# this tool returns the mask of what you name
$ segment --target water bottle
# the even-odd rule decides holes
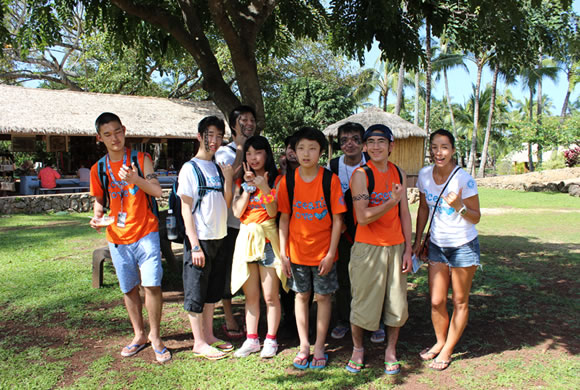
[[[173,210],[169,209],[168,214],[166,219],[166,223],[167,237],[169,240],[173,240],[177,239],[177,235],[176,218],[173,214]]]

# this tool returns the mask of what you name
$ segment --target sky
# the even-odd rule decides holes
[[[472,86],[476,82],[477,69],[475,65],[472,61],[465,61],[468,68],[468,72],[463,69],[455,69],[448,71],[448,76],[450,100],[455,103],[464,105],[473,91]],[[565,72],[561,71],[556,82],[551,81],[547,78],[543,80],[542,89],[542,93],[550,98],[553,104],[552,114],[559,116],[568,86],[567,80]],[[364,68],[370,68],[374,67],[380,55],[380,51],[376,43],[365,55],[365,64]],[[529,97],[529,91],[519,81],[515,84],[513,84],[508,87],[516,99],[521,100]],[[437,82],[433,78],[433,87],[432,96],[440,100],[445,96],[443,77]],[[481,88],[483,90],[487,84],[491,84],[493,73],[488,67],[485,67],[482,75]],[[570,97],[570,102],[576,101],[580,94],[580,87],[577,86]],[[370,96],[369,100],[373,105],[377,105],[378,101],[378,90]],[[573,8],[576,13],[580,13],[580,0],[574,0],[573,4]],[[390,105],[395,102],[396,91],[389,93],[388,101]],[[498,81],[498,92],[506,89],[505,83],[500,78]],[[409,89],[406,96],[412,96],[414,89]],[[354,61],[353,65],[358,67],[358,62]]]

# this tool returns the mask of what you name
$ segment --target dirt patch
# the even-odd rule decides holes
[[[476,179],[478,186],[483,187],[518,190],[524,190],[524,186],[528,186],[534,183],[558,183],[562,181],[566,183],[571,182],[580,182],[580,167],[575,167],[573,168],[567,168],[551,170],[547,170],[539,172],[534,172],[517,175],[510,175],[489,177]]]
[[[67,226],[80,225],[84,225],[83,223],[75,221],[64,221],[60,222],[50,222],[45,224],[34,226],[20,226],[4,227],[0,228],[0,232],[18,230],[26,230],[43,229],[49,226],[60,227]]]

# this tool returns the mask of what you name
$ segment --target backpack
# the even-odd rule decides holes
[[[349,189],[345,192],[344,197],[345,203],[347,207],[347,211],[345,214],[344,219],[347,230],[346,231],[350,237],[349,238],[351,242],[354,242],[354,236],[355,238],[357,224],[354,219],[354,209],[351,190]],[[367,189],[369,196],[373,192],[375,183],[374,179],[374,175],[371,168],[366,164],[361,167],[367,175],[368,183]],[[397,169],[399,177],[400,183],[402,183],[402,175],[400,170],[397,165],[393,164]]]
[[[175,217],[176,221],[177,238],[171,241],[178,243],[183,243],[186,235],[185,232],[185,227],[181,207],[181,199],[177,193],[179,183],[177,179],[173,184],[171,193],[170,193],[168,202],[169,208]],[[207,186],[206,179],[198,165],[195,161],[191,160],[185,164],[189,163],[192,165],[198,184],[198,198],[192,210],[192,215],[200,207],[203,197],[211,191],[220,191],[223,195],[224,182],[224,178],[220,168],[216,165],[222,186],[221,190],[216,188]]]
[[[98,175],[101,186],[104,194],[106,194],[103,198],[103,206],[106,210],[110,203],[110,196],[108,190],[109,180],[109,176],[107,175],[106,160],[106,154],[98,162]],[[145,193],[147,200],[148,206],[156,217],[159,218],[159,211],[157,202],[155,198],[149,194]],[[130,160],[137,168],[139,177],[145,178],[141,168],[138,157],[139,152],[135,150],[131,150]]]
[[[323,180],[322,182],[324,197],[329,216],[330,216],[332,220],[331,199],[331,185],[333,173],[324,167],[323,176]],[[295,184],[295,170],[289,170],[286,174],[286,183],[291,211],[293,208],[293,203]],[[293,214],[292,210],[290,214]]]

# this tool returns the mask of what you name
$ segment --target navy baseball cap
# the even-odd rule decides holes
[[[374,136],[378,136],[386,138],[391,142],[394,142],[394,137],[391,130],[388,126],[381,124],[374,124],[376,125],[371,125],[365,132],[363,137],[363,141],[366,141],[369,137]]]

